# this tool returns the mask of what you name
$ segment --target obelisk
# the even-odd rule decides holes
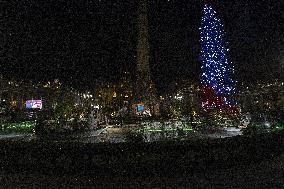
[[[149,53],[148,28],[147,9],[147,0],[137,0],[139,1],[138,10],[138,16],[137,25],[138,35],[137,54],[137,74],[138,78],[145,77],[146,80],[150,79],[149,57]]]
[[[135,95],[137,99],[136,101],[138,101],[144,103],[146,108],[151,111],[152,114],[156,114],[156,111],[154,107],[156,106],[157,102],[155,91],[154,83],[152,81],[150,76],[149,57],[149,50],[150,52],[149,45],[148,25],[147,10],[147,0],[138,0],[138,4],[137,27],[137,38],[138,42],[137,43],[137,64],[136,71],[137,79],[136,84]]]

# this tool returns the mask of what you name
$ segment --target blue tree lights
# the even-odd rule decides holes
[[[236,81],[232,80],[232,75],[234,71],[232,63],[229,60],[229,49],[227,48],[227,44],[225,40],[225,35],[224,28],[220,20],[213,9],[210,5],[206,4],[203,10],[203,15],[200,28],[201,46],[202,72],[201,80],[203,88],[204,99],[202,105],[206,110],[211,109],[222,109],[225,107],[230,107],[234,105],[230,97],[235,93],[235,87]]]

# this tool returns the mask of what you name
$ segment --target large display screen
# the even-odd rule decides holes
[[[137,104],[136,106],[137,112],[141,112],[144,111],[144,105],[142,104]]]
[[[27,100],[26,103],[26,108],[29,109],[42,109],[42,100]]]

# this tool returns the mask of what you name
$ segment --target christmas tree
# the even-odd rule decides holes
[[[221,110],[227,109],[234,106],[234,102],[233,102],[231,97],[235,92],[235,86],[236,82],[232,79],[233,69],[232,63],[229,60],[229,49],[227,48],[227,44],[225,40],[225,35],[224,28],[221,22],[216,13],[210,5],[206,4],[204,7],[200,30],[201,42],[201,58],[203,63],[201,69],[202,67],[202,74],[201,79],[203,90],[204,97],[203,100],[202,105],[205,110]]]

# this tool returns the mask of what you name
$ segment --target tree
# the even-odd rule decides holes
[[[63,118],[68,119],[66,118],[71,118],[73,109],[73,106],[72,102],[64,101],[60,102],[59,102],[55,108],[55,114],[56,118]]]
[[[210,5],[206,4],[204,7],[200,30],[201,44],[201,58],[203,63],[201,69],[202,67],[202,74],[201,78],[202,82],[203,94],[202,107],[207,111],[211,110],[216,111],[221,111],[225,110],[229,112],[234,110],[235,104],[232,97],[235,92],[235,86],[236,82],[232,78],[232,74],[234,73],[232,64],[229,60],[229,49],[227,48],[227,44],[225,40],[225,34],[223,26],[220,19],[217,17],[216,13]]]

